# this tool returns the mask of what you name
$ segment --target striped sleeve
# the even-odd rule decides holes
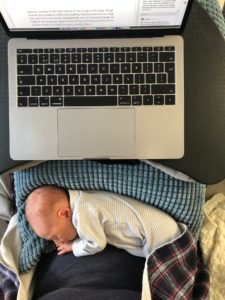
[[[88,208],[83,207],[79,209],[79,212],[75,214],[74,219],[79,237],[73,242],[72,249],[75,256],[82,256],[91,255],[101,251],[106,247],[107,242],[105,233],[99,216],[97,211],[89,206]]]

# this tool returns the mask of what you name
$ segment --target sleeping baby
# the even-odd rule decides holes
[[[25,211],[26,217],[33,231],[41,238],[53,241],[57,248],[58,256],[72,251],[75,256],[80,256],[91,255],[103,250],[107,243],[119,248],[123,249],[134,255],[142,257],[146,257],[155,249],[170,241],[177,238],[181,233],[179,226],[174,219],[164,212],[150,205],[125,196],[109,192],[101,191],[90,191],[66,190],[56,186],[43,186],[34,190],[27,198],[25,204]]]

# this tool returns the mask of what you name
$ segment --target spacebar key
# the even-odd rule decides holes
[[[117,96],[71,96],[67,97],[64,97],[64,106],[116,106],[117,104]]]

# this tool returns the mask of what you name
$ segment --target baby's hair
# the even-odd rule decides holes
[[[30,195],[27,198],[25,202],[25,214],[26,218],[30,224],[31,219],[37,217],[42,216],[40,217],[50,216],[50,215],[53,210],[54,205],[61,199],[66,197],[69,203],[69,194],[67,190],[63,188],[53,185],[44,185],[40,187],[39,187],[32,191]],[[46,188],[48,192],[52,194],[52,197],[44,197],[44,193],[46,192]]]

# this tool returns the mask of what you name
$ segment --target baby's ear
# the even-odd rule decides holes
[[[61,208],[58,210],[57,215],[61,218],[70,218],[72,213],[71,208],[67,208],[69,207],[65,208]]]

